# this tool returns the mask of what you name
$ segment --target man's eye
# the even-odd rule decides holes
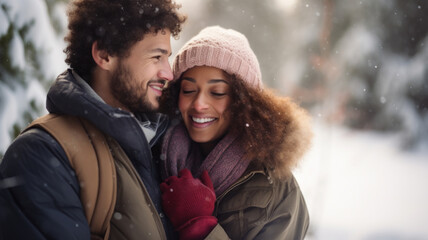
[[[159,60],[161,59],[161,56],[155,56],[152,58]]]

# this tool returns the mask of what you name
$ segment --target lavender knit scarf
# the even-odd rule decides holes
[[[203,170],[207,170],[212,180],[217,197],[221,194],[242,175],[248,166],[249,162],[244,160],[244,151],[236,135],[228,134],[218,143],[204,160],[199,147],[199,146],[191,140],[184,125],[181,123],[169,129],[164,138],[161,157],[162,161],[161,166],[161,173],[163,179],[173,175],[177,176],[180,169],[188,168],[195,177],[199,177]]]

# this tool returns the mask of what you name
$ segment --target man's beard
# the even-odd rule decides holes
[[[114,74],[113,73],[112,80],[110,86],[112,92],[114,97],[123,105],[129,109],[132,113],[141,112],[154,112],[158,109],[151,104],[147,96],[147,92],[148,88],[147,85],[144,89],[143,84],[148,84],[148,82],[144,82],[139,84],[127,67],[120,62],[118,68]]]

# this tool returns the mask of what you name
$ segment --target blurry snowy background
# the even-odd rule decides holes
[[[290,96],[311,112],[314,122],[315,142],[295,173],[306,198],[311,217],[311,224],[307,239],[357,239],[428,240],[428,9],[428,2],[421,0],[360,0],[180,0],[183,6],[182,10],[189,18],[179,40],[173,42],[173,55],[185,41],[208,25],[220,25],[227,28],[233,28],[245,34],[259,59],[265,84],[280,94]],[[34,118],[44,114],[45,92],[54,78],[66,68],[63,37],[66,31],[65,0],[0,0],[0,158],[16,134]]]

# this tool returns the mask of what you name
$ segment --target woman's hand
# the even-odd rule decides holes
[[[180,239],[202,239],[217,225],[217,218],[212,215],[214,210],[216,198],[212,182],[207,171],[204,171],[199,179],[194,178],[188,169],[184,169],[179,172],[178,176],[172,176],[166,179],[160,186],[162,194],[162,205],[164,211],[174,226],[175,230],[179,232]]]

